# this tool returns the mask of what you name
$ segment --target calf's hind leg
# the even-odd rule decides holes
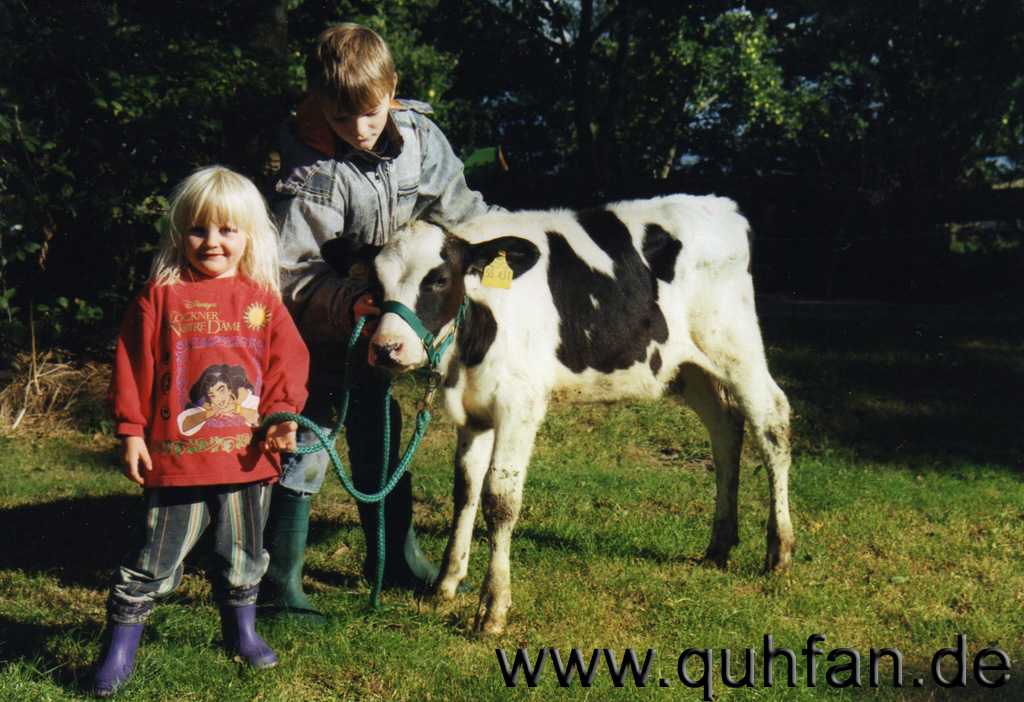
[[[765,571],[780,572],[790,567],[795,542],[788,501],[788,475],[791,462],[789,418],[790,406],[784,394],[771,377],[763,355],[749,355],[739,363],[733,365],[725,381],[734,401],[742,414],[760,453],[767,472],[770,497],[770,511],[767,529],[767,544]]]
[[[680,370],[680,376],[683,383],[683,397],[689,406],[694,410],[709,433],[715,469],[716,487],[715,513],[710,542],[704,556],[705,564],[721,568],[727,565],[731,548],[739,543],[737,501],[739,478],[739,469],[744,427],[743,417],[731,406],[723,391],[722,385],[704,370],[694,364],[686,364]]]
[[[789,415],[790,411],[788,400],[765,370],[762,380],[764,390],[759,394],[766,399],[755,405],[745,406],[747,398],[739,398],[742,407],[767,470],[770,494],[770,511],[767,530],[767,546],[765,570],[771,572],[780,572],[789,568],[796,545],[788,502],[788,475],[791,464]]]

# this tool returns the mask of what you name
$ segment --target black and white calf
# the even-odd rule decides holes
[[[427,223],[412,223],[391,240],[374,260],[386,300],[397,301],[414,310],[424,326],[440,339],[448,332],[464,299],[469,298],[465,318],[441,364],[446,406],[458,429],[453,524],[436,588],[438,597],[451,598],[466,575],[473,523],[479,501],[489,530],[491,553],[474,626],[479,632],[501,633],[510,603],[510,541],[520,509],[528,461],[552,391],[565,390],[582,399],[601,400],[657,396],[670,387],[680,390],[710,433],[716,473],[717,498],[707,561],[723,567],[738,540],[737,497],[740,454],[745,422],[750,428],[767,470],[770,493],[766,570],[779,571],[789,567],[794,541],[788,505],[789,404],[768,371],[754,304],[747,223],[730,199],[677,195],[652,200],[624,202],[593,210],[497,213],[472,221],[451,234]],[[423,345],[400,315],[385,313],[371,342],[370,363],[396,373],[421,367],[428,361]],[[484,270],[502,258],[511,270],[511,288],[487,286],[493,272]]]

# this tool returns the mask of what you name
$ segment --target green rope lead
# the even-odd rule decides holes
[[[356,488],[346,473],[334,444],[345,421],[348,408],[353,352],[367,318],[362,316],[356,323],[348,345],[345,379],[345,388],[337,425],[329,434],[325,434],[318,424],[298,414],[283,412],[274,413],[263,419],[263,428],[278,422],[293,421],[314,434],[319,443],[299,446],[291,453],[307,454],[325,450],[345,490],[359,502],[378,504],[377,536],[377,569],[375,581],[371,593],[371,606],[376,609],[379,605],[378,598],[382,587],[385,558],[384,500],[407,470],[431,419],[430,413],[425,405],[417,414],[416,428],[407,448],[393,474],[388,477],[388,467],[390,455],[390,411],[391,385],[389,380],[385,388],[384,409],[384,447],[381,473],[380,490],[376,493],[363,493]]]

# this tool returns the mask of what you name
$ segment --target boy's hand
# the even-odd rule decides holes
[[[368,337],[372,337],[377,327],[382,311],[372,293],[365,293],[357,298],[353,304],[352,308],[353,326],[357,320],[364,316],[372,317],[364,324],[362,331],[362,335]]]
[[[268,427],[265,440],[261,441],[260,446],[261,450],[266,453],[273,453],[283,451],[291,451],[297,448],[297,434],[298,424],[294,421],[285,421],[272,424]]]
[[[145,467],[146,471],[153,471],[152,461],[144,439],[137,436],[128,436],[123,439],[121,469],[124,476],[133,482],[141,486],[145,481],[139,470],[140,463]]]

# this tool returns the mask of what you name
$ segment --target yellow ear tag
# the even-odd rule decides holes
[[[499,251],[498,256],[489,264],[485,267],[482,277],[481,284],[488,287],[503,289],[509,289],[513,278],[513,273],[506,260],[506,255],[504,251]]]

